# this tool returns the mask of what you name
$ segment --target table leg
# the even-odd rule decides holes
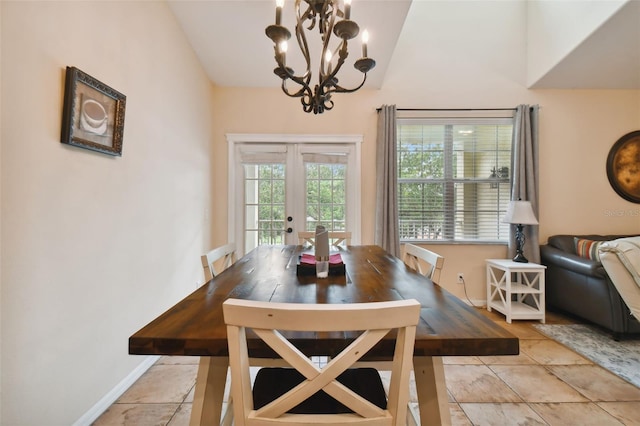
[[[229,363],[228,357],[201,357],[197,374],[194,398],[190,420],[190,426],[214,425],[218,425],[220,421],[226,380]]]
[[[451,419],[449,409],[442,357],[416,356],[413,360],[416,385],[419,407],[421,421],[421,425],[451,425]]]

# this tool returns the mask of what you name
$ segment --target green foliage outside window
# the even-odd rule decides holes
[[[346,201],[345,196],[346,174],[346,165],[342,164],[334,164],[306,163],[306,183],[307,191],[306,210],[307,214],[306,223],[306,229],[309,231],[314,231],[317,225],[322,225],[333,231],[341,230],[345,230],[346,218]]]
[[[254,165],[245,165],[245,191],[247,195],[246,206],[247,224],[257,223],[257,228],[253,229],[247,228],[246,232],[249,234],[253,233],[257,234],[258,244],[284,244],[285,216],[285,166],[281,164],[256,164]]]

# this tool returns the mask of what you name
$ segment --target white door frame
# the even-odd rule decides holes
[[[353,194],[354,199],[350,200],[351,209],[349,209],[347,219],[352,236],[352,244],[359,244],[361,239],[361,147],[363,139],[363,135],[335,135],[281,134],[250,134],[228,133],[226,137],[228,144],[228,235],[227,240],[235,242],[240,253],[244,255],[244,237],[239,240],[237,219],[240,212],[236,212],[241,195],[236,192],[236,185],[239,171],[234,170],[236,162],[236,144],[244,143],[299,144],[349,145],[353,147],[355,170],[349,173],[351,178],[347,183],[350,187],[347,193]]]

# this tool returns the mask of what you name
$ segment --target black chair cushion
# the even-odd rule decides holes
[[[254,408],[258,409],[266,405],[302,382],[304,378],[297,370],[289,368],[263,368],[258,371],[253,388]],[[386,395],[380,376],[377,370],[373,368],[355,368],[346,370],[338,377],[338,381],[353,391],[382,409],[386,409],[387,404]],[[289,411],[289,413],[302,414],[326,414],[349,413],[354,412],[323,391],[320,391]]]

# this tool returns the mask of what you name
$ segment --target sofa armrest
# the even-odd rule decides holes
[[[601,263],[564,251],[549,245],[542,245],[540,248],[541,260],[542,264],[549,266],[551,265],[566,269],[583,275],[599,277],[606,277],[606,273]]]

